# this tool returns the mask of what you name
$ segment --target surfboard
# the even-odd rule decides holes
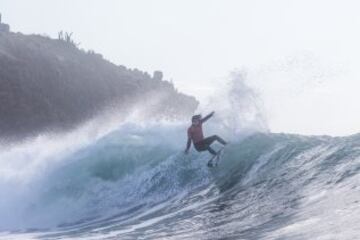
[[[221,154],[224,149],[224,147],[221,148],[221,149],[217,151],[216,155],[212,156],[210,159],[207,164],[208,167],[214,167],[214,163],[213,162],[215,158],[215,166],[217,166],[221,156]]]

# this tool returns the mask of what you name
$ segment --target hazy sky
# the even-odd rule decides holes
[[[293,132],[307,134],[323,134],[342,135],[360,132],[360,96],[358,92],[360,87],[360,2],[356,0],[180,0],[62,0],[55,1],[46,0],[0,0],[0,11],[3,15],[3,21],[9,23],[13,31],[46,34],[56,38],[58,31],[62,30],[74,33],[75,40],[81,43],[82,48],[95,50],[114,63],[151,72],[162,69],[167,79],[172,79],[178,89],[193,95],[204,101],[210,96],[226,81],[231,71],[238,69],[247,73],[247,81],[258,93],[264,103],[270,127],[275,132]]]

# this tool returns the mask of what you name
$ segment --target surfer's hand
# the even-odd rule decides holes
[[[190,153],[189,152],[189,150],[187,149],[183,152],[186,154]]]

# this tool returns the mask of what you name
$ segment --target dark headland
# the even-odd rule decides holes
[[[38,35],[27,35],[11,32],[9,25],[0,22],[0,139],[20,139],[49,131],[66,131],[78,126],[82,123],[97,116],[110,109],[126,115],[134,107],[145,106],[147,110],[143,117],[156,118],[183,119],[192,114],[198,105],[197,100],[193,97],[178,92],[171,82],[163,80],[162,73],[158,70],[151,75],[145,72],[135,69],[130,69],[120,65],[116,65],[104,59],[102,55],[91,51],[81,50],[69,34],[59,32],[59,39],[54,39]]]

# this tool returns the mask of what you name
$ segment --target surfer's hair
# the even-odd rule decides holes
[[[192,120],[191,118],[192,122],[193,122],[197,120],[201,120],[201,114],[196,115],[192,116]]]

